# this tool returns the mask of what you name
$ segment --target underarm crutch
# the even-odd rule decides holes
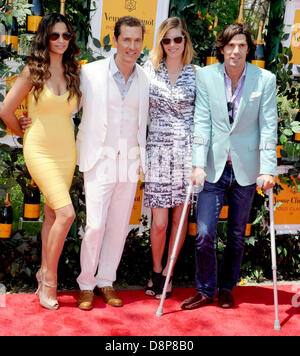
[[[270,226],[269,226],[271,241],[271,253],[272,261],[273,281],[274,301],[275,315],[274,330],[280,330],[281,328],[279,320],[278,305],[277,279],[277,273],[276,250],[275,232],[274,223],[274,214],[273,191],[273,187],[266,192],[269,197],[269,206]],[[258,178],[257,183],[258,187],[261,188],[263,187],[264,181]]]
[[[188,187],[185,201],[178,228],[172,253],[168,270],[164,286],[163,291],[158,309],[157,308],[156,316],[162,316],[163,314],[163,306],[166,295],[167,289],[169,282],[174,263],[176,258],[176,254],[184,222],[188,206],[190,201],[190,197],[193,191],[193,183],[191,180],[188,186]],[[204,180],[201,180],[201,184],[196,186],[199,188],[198,192],[200,192],[203,188]]]

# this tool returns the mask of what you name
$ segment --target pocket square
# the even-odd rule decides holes
[[[262,92],[255,92],[251,93],[250,99],[253,99],[261,96]]]

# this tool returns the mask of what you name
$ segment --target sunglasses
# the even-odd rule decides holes
[[[60,37],[61,35],[62,37],[65,41],[70,41],[72,37],[72,34],[68,32],[66,32],[60,35],[59,33],[54,32],[50,34],[49,37],[51,41],[55,41],[59,39]]]
[[[171,42],[172,41],[177,44],[181,44],[185,36],[177,36],[179,37],[170,38],[166,37],[161,40],[161,43],[164,45],[169,45]]]
[[[233,114],[234,106],[234,102],[228,102],[227,105],[229,116],[229,118],[230,124],[233,124]]]

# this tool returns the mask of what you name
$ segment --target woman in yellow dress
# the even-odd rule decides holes
[[[25,131],[23,147],[24,158],[30,174],[39,187],[45,198],[45,218],[42,230],[42,262],[41,267],[36,276],[39,284],[38,292],[41,306],[51,310],[56,310],[59,306],[57,299],[57,271],[58,263],[67,234],[75,217],[74,210],[69,192],[73,177],[76,163],[76,150],[74,132],[71,120],[71,114],[78,108],[81,95],[80,88],[79,67],[75,57],[79,52],[76,42],[75,34],[65,17],[59,14],[49,14],[42,18],[39,26],[31,55],[28,62],[12,88],[7,95],[0,109],[0,116],[8,127],[22,138],[24,134],[14,113],[24,98],[28,95],[28,116],[31,120],[32,125]]]

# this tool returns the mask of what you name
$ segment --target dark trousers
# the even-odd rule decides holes
[[[195,279],[197,291],[207,297],[214,297],[217,288],[232,290],[238,281],[244,251],[245,239],[245,232],[256,188],[256,184],[245,186],[240,186],[236,181],[231,164],[226,164],[224,171],[218,182],[214,183],[205,182],[203,191],[199,193],[197,204],[197,233],[195,246],[196,268],[196,277]],[[220,212],[224,203],[226,193],[228,194],[229,212],[228,219],[227,242],[220,270],[219,281],[217,275],[216,236],[216,230]]]

